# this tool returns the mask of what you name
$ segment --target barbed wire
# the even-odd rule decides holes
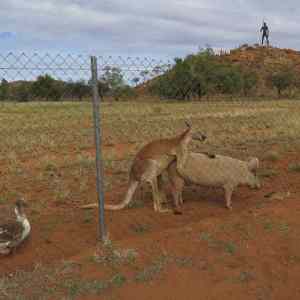
[[[36,76],[47,74],[55,77],[55,79],[68,80],[68,74],[71,72],[73,80],[77,72],[81,72],[80,75],[84,75],[84,79],[90,80],[90,67],[89,56],[68,54],[64,55],[60,54],[54,55],[49,54],[41,55],[37,53],[30,54],[24,53],[17,54],[12,52],[5,54],[0,54],[0,77],[10,81],[15,80],[28,80],[35,79]],[[165,60],[142,57],[130,57],[124,58],[120,56],[116,57],[110,56],[97,56],[99,77],[101,77],[105,71],[116,68],[123,72],[124,76],[127,76],[128,80],[137,76],[154,75],[160,74],[169,69],[174,64],[169,60]]]

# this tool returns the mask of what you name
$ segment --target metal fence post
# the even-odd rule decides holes
[[[98,91],[98,84],[97,63],[97,59],[94,55],[91,58],[92,89],[93,95],[93,114],[95,135],[96,153],[96,173],[97,177],[96,180],[97,192],[99,216],[99,227],[98,236],[100,240],[104,242],[107,238],[107,234],[106,229],[104,217],[104,198],[103,175],[102,155],[101,144],[101,137],[100,114],[100,99]]]

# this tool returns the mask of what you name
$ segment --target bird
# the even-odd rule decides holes
[[[29,221],[25,213],[24,208],[27,207],[27,202],[23,198],[16,200],[14,211],[16,217],[15,220],[8,221],[2,224],[0,222],[0,255],[7,255],[11,253],[25,240],[29,237],[31,230],[31,226]]]

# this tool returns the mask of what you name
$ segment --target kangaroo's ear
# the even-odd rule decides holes
[[[254,157],[249,159],[248,160],[248,167],[249,171],[254,172],[259,168],[259,162],[258,158]]]
[[[187,121],[185,119],[185,123],[187,127],[187,128],[183,133],[181,136],[182,139],[188,142],[189,141],[192,139],[192,129],[191,124]]]
[[[188,128],[191,128],[192,127],[190,123],[191,122],[189,122],[186,120],[185,119],[185,123]]]

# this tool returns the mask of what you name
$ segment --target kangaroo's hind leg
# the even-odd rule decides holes
[[[144,173],[143,172],[142,181],[150,183],[152,190],[153,199],[154,205],[154,210],[160,212],[166,212],[170,211],[168,209],[164,209],[162,208],[161,193],[159,185],[161,184],[161,174],[159,166],[156,162],[157,161],[149,160],[147,162],[147,166]]]
[[[156,176],[149,180],[152,188],[153,196],[154,206],[154,210],[162,213],[165,212],[169,212],[170,210],[171,209],[162,208],[161,195],[158,185],[158,179]]]

